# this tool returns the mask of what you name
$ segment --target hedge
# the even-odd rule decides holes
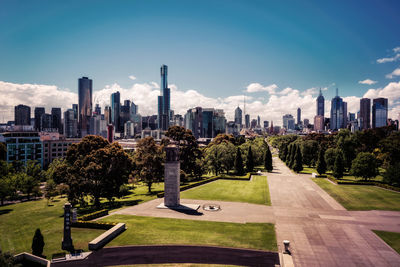
[[[102,210],[96,211],[92,213],[88,214],[78,217],[78,220],[81,221],[90,221],[94,219],[108,215],[108,209],[104,209]]]
[[[79,220],[77,221],[72,223],[70,227],[83,228],[102,229],[106,230],[110,229],[116,225],[117,225],[117,223],[109,222],[101,222],[87,221],[83,221]]]
[[[398,187],[392,186],[388,184],[386,184],[380,181],[349,181],[339,180],[329,175],[328,174],[327,178],[337,184],[342,185],[364,185],[375,186],[395,191],[400,192],[400,188]]]

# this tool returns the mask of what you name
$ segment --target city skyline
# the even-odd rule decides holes
[[[88,1],[72,2],[67,6],[44,1],[45,5],[33,5],[28,2],[3,1],[1,8],[5,11],[0,18],[0,30],[4,33],[0,38],[0,56],[5,64],[0,65],[0,121],[13,120],[12,108],[19,104],[50,109],[54,106],[67,110],[73,103],[77,103],[77,91],[76,78],[86,76],[93,78],[93,106],[98,103],[103,108],[108,103],[110,94],[120,90],[122,99],[131,99],[140,106],[142,115],[157,114],[157,98],[160,88],[158,66],[165,64],[170,67],[171,108],[177,114],[184,114],[187,109],[200,105],[206,108],[224,109],[228,120],[232,120],[235,107],[240,105],[243,110],[243,95],[247,97],[246,112],[253,117],[260,115],[262,120],[267,120],[282,124],[282,114],[295,114],[298,107],[302,108],[302,117],[313,121],[314,113],[311,107],[321,87],[325,98],[325,107],[329,106],[338,86],[342,100],[348,103],[348,112],[356,113],[359,109],[359,100],[363,97],[373,98],[387,97],[389,102],[389,117],[397,119],[400,112],[400,85],[399,78],[400,40],[388,29],[400,27],[396,12],[400,5],[393,1],[385,5],[377,1],[367,1],[361,6],[343,1],[336,2],[332,5],[315,1],[291,1],[291,4],[237,1],[199,4],[183,4],[179,0],[156,4],[152,1],[115,2],[112,6],[99,0],[95,6]],[[91,9],[90,20],[84,10]],[[151,9],[152,13],[140,13]],[[164,45],[159,45],[159,37]],[[325,117],[329,116],[325,108]]]

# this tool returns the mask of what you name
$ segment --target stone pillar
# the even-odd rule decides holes
[[[66,203],[64,206],[64,227],[62,245],[62,249],[71,252],[74,250],[73,244],[71,236],[71,205],[70,203]]]
[[[180,171],[179,150],[176,145],[169,145],[165,147],[166,155],[166,160],[164,174],[165,183],[164,184],[164,205],[168,207],[176,207],[180,205]]]

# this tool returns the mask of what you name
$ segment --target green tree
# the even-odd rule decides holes
[[[266,151],[265,149],[264,162],[264,168],[269,172],[271,172],[273,170],[272,157],[271,151],[270,150],[268,145]]]
[[[333,148],[328,148],[325,152],[325,156],[324,154],[326,164],[327,166],[327,170],[333,171],[334,163],[335,163],[336,155],[339,153],[337,149]]]
[[[286,158],[288,153],[288,146],[287,144],[283,144],[279,149],[279,158],[284,162],[286,162]]]
[[[296,145],[296,150],[295,159],[294,161],[293,170],[297,172],[298,173],[303,170],[302,159],[302,155],[300,145]]]
[[[138,142],[134,157],[134,169],[133,173],[136,178],[146,184],[148,188],[148,192],[151,193],[151,188],[152,184],[157,182],[161,182],[163,178],[163,169],[164,154],[161,147],[157,145],[152,137],[146,137]]]
[[[20,264],[16,264],[15,258],[9,252],[3,253],[1,249],[0,250],[0,266],[5,267],[18,267],[22,266]]]
[[[343,177],[344,169],[343,157],[341,152],[338,152],[336,156],[334,165],[333,170],[333,176],[337,179],[339,179]]]
[[[38,181],[39,183],[42,179],[43,175],[41,168],[41,164],[38,161],[34,160],[28,160],[25,167],[25,171],[27,175],[33,177],[33,179]]]
[[[352,163],[351,170],[351,174],[357,177],[361,177],[365,180],[372,178],[373,178],[379,174],[377,166],[377,162],[375,157],[372,153],[366,152],[360,152],[353,161]]]
[[[48,179],[46,183],[44,193],[44,195],[47,200],[47,204],[49,205],[49,201],[54,197],[57,195],[57,186],[55,182],[51,179]]]
[[[319,175],[326,173],[327,168],[324,155],[325,153],[322,147],[320,147],[319,150],[318,154],[317,167],[317,171]]]
[[[400,132],[397,131],[392,133],[387,137],[383,139],[379,142],[379,147],[383,153],[387,155],[387,165],[393,165],[400,161]]]
[[[62,158],[55,158],[49,165],[46,171],[45,172],[45,176],[47,180],[50,179],[54,181],[57,184],[65,183],[68,175],[67,173],[68,167],[66,159]]]
[[[291,169],[293,169],[295,165],[296,155],[298,147],[297,144],[293,143],[292,145],[291,143],[292,147],[291,152],[290,159],[288,167]]]
[[[202,170],[195,164],[199,163],[198,159],[202,159],[203,155],[194,136],[191,131],[181,126],[173,126],[168,129],[165,136],[170,138],[176,142],[177,142],[179,149],[179,153],[181,169],[187,174],[191,176],[196,176],[198,177],[202,175],[202,172],[199,176],[199,170]],[[166,144],[167,146],[168,142],[167,140]]]
[[[254,162],[252,148],[253,147],[249,146],[248,151],[246,163],[246,168],[247,172],[252,172],[254,169]]]
[[[37,228],[34,235],[32,242],[32,247],[31,245],[32,250],[32,254],[38,256],[42,256],[43,250],[43,249],[45,245],[44,239],[39,228]]]
[[[383,175],[383,180],[384,182],[394,186],[400,187],[400,164],[399,162],[393,165],[389,165],[389,167],[388,167]]]
[[[306,140],[301,142],[301,151],[303,158],[303,164],[307,165],[309,167],[316,163],[318,154],[318,142],[314,140]]]
[[[24,172],[19,172],[14,175],[14,176],[16,179],[19,190],[25,194],[26,194],[28,200],[30,200],[31,194],[38,190],[39,188],[39,180],[38,180]]]
[[[335,142],[337,147],[343,154],[344,166],[346,169],[350,169],[353,160],[356,156],[356,148],[359,147],[357,140],[354,134],[351,133],[348,129],[344,129],[344,130],[339,131],[337,135],[335,137]]]
[[[93,197],[96,206],[100,206],[100,197],[104,197],[110,200],[121,195],[119,190],[121,185],[128,182],[129,175],[132,170],[132,161],[128,154],[124,152],[121,146],[117,143],[110,144],[107,140],[99,136],[94,136],[90,135],[83,138],[80,143],[71,145],[67,151],[66,162],[68,166],[66,172],[67,179],[66,183],[69,187],[69,199],[76,202],[79,198],[82,200],[85,195],[89,195]]]
[[[235,160],[235,170],[237,175],[244,175],[245,171],[244,172],[244,167],[243,162],[242,155],[241,151],[239,147],[237,147],[237,150]]]

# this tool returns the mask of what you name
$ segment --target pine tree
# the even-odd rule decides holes
[[[326,164],[324,155],[325,153],[323,148],[321,147],[320,147],[318,155],[317,166],[317,171],[319,175],[321,175],[325,173],[327,169],[327,165]]]
[[[295,158],[293,166],[293,170],[297,172],[299,172],[303,170],[302,157],[301,150],[299,145],[296,145],[296,151]]]
[[[32,254],[38,256],[42,256],[43,250],[45,244],[43,236],[39,228],[37,228],[34,235],[32,242],[32,247],[31,245],[32,250]]]
[[[264,166],[267,171],[270,172],[273,170],[272,160],[272,156],[271,152],[269,148],[269,147],[268,145],[266,151],[265,149],[264,162]]]
[[[295,159],[296,155],[297,145],[293,144],[292,143],[292,147],[290,155],[290,159],[288,167],[292,169],[294,168]]]
[[[289,167],[290,158],[292,147],[292,146],[290,143],[287,147],[287,151],[285,159],[285,164]]]
[[[286,161],[286,158],[288,154],[288,146],[286,145],[284,145],[282,156],[282,161]]]
[[[251,146],[249,146],[247,158],[246,165],[247,172],[252,172],[254,168],[254,162],[253,155],[252,151]]]
[[[343,156],[341,152],[339,152],[336,157],[335,160],[333,171],[333,176],[338,179],[342,178],[343,177],[344,167]]]
[[[239,175],[244,175],[244,168],[242,156],[240,148],[238,146],[235,161],[235,166],[236,174]]]

